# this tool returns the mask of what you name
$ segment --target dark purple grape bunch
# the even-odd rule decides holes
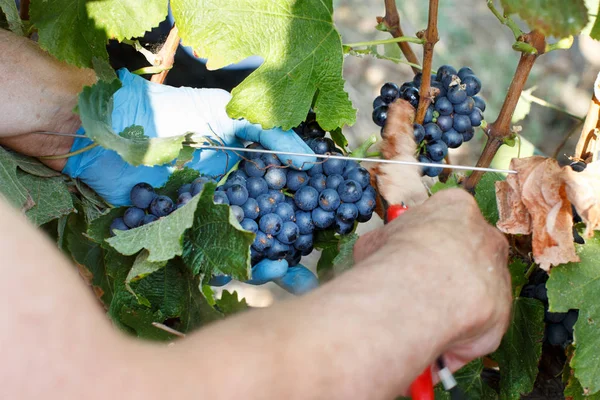
[[[474,137],[474,128],[481,125],[486,105],[484,100],[477,95],[481,89],[481,82],[469,67],[463,67],[457,72],[452,66],[444,65],[438,69],[436,74],[431,76],[431,86],[439,91],[433,102],[426,111],[423,125],[414,124],[414,138],[419,147],[418,160],[423,163],[442,164],[450,148],[457,148]],[[382,86],[379,96],[373,102],[373,112],[372,116],[374,123],[381,127],[382,136],[387,116],[388,106],[398,98],[406,100],[416,109],[419,102],[419,92],[422,74],[417,72],[413,81],[404,83],[400,88],[394,83],[387,83]],[[444,168],[427,166],[422,169],[422,174],[432,177],[438,176]]]
[[[244,229],[256,234],[251,250],[252,266],[266,258],[272,260],[286,259],[290,267],[298,265],[302,257],[313,252],[314,235],[317,230],[333,229],[337,233],[343,235],[352,232],[356,222],[366,222],[371,218],[376,204],[376,192],[370,184],[370,173],[356,162],[332,159],[316,164],[308,171],[301,171],[284,166],[275,154],[248,153],[247,160],[241,161],[237,170],[229,175],[225,184],[217,189],[215,196],[222,192],[224,202],[231,205],[233,213]],[[331,151],[328,141],[320,136],[307,141],[316,153],[323,154]]]
[[[130,198],[132,205],[125,211],[124,215],[113,220],[110,227],[111,235],[114,235],[114,230],[126,230],[133,229],[154,222],[161,218],[170,214],[177,209],[182,207],[190,201],[195,196],[202,192],[204,185],[208,182],[216,182],[206,177],[199,177],[191,183],[182,185],[178,191],[178,200],[175,202],[168,196],[157,194],[154,189],[150,184],[143,182],[137,184],[131,189]],[[215,194],[215,204],[219,201]]]
[[[573,329],[578,317],[579,311],[573,308],[567,312],[563,312],[553,313],[548,311],[548,300],[546,284],[548,277],[547,273],[540,269],[533,273],[530,279],[530,283],[524,286],[521,292],[521,297],[534,298],[542,302],[545,307],[545,332],[544,341],[553,346],[562,346],[563,348],[573,341]]]

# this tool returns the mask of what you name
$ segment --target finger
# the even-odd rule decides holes
[[[241,152],[205,149],[195,151],[193,159],[188,163],[185,166],[195,169],[203,173],[202,174],[217,178],[225,174],[241,159],[240,156]],[[241,150],[244,147],[240,140],[236,139],[227,145],[234,147],[239,147]]]
[[[386,242],[387,236],[387,230],[380,228],[373,231],[371,231],[361,236],[356,243],[353,250],[353,257],[356,264],[367,258],[381,248]]]
[[[288,262],[285,260],[274,260],[264,259],[255,265],[252,269],[252,279],[245,282],[253,285],[261,285],[274,280],[284,277],[288,270]]]
[[[259,143],[267,149],[279,152],[291,152],[296,153],[315,154],[312,150],[294,131],[284,131],[278,128],[266,130],[263,130],[260,125],[247,123],[240,128],[236,130],[236,135],[241,139]],[[307,157],[282,154],[277,155],[284,165],[291,165],[298,169],[307,170],[311,168],[316,161],[316,157]]]
[[[217,275],[215,276],[214,276],[210,279],[209,284],[210,286],[219,287],[223,286],[229,283],[232,279],[230,276],[224,275]]]
[[[302,295],[318,287],[318,279],[312,272],[302,265],[299,265],[295,267],[290,267],[285,275],[281,278],[273,281],[279,286],[295,295]]]

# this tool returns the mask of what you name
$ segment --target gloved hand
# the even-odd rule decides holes
[[[245,141],[257,142],[267,149],[278,151],[299,152],[313,154],[312,150],[292,131],[277,129],[264,130],[257,124],[252,124],[245,120],[234,120],[228,117],[225,110],[231,96],[228,92],[218,89],[177,88],[153,83],[122,68],[117,73],[123,85],[114,95],[114,106],[112,114],[112,128],[117,134],[133,124],[143,126],[145,135],[152,138],[175,136],[190,132],[211,137],[228,146],[243,147]],[[129,193],[132,187],[139,182],[145,182],[155,187],[160,187],[166,182],[173,169],[171,165],[149,167],[145,166],[130,166],[116,152],[99,147],[95,148],[70,158],[62,172],[72,177],[81,179],[111,204],[117,206],[130,205]],[[197,149],[194,154],[194,158],[186,165],[212,177],[224,175],[240,158],[232,152]],[[284,165],[290,161],[295,168],[309,169],[316,158],[289,156],[279,156]],[[71,152],[76,151],[92,143],[88,138],[75,139]],[[82,127],[77,134],[85,133]]]
[[[113,97],[112,127],[116,134],[134,124],[144,127],[144,134],[149,137],[167,137],[192,132],[200,135],[213,137],[224,145],[243,148],[245,141],[258,142],[265,148],[277,151],[299,152],[313,154],[312,150],[292,131],[285,132],[280,129],[263,130],[260,125],[252,124],[245,120],[234,120],[228,117],[225,110],[231,96],[226,91],[215,89],[176,88],[151,82],[122,69],[116,72],[123,85]],[[155,187],[163,186],[174,169],[171,165],[149,167],[128,165],[116,152],[98,146],[90,150],[69,158],[62,172],[72,177],[81,179],[114,206],[130,205],[130,189],[139,182],[145,182]],[[214,178],[223,175],[240,160],[234,152],[203,150],[197,149],[188,166]],[[249,283],[262,284],[285,276],[288,269],[287,261],[263,260],[252,268],[253,278]],[[288,159],[296,168],[309,169],[316,158],[290,156],[286,155],[279,157],[284,164],[288,164]],[[75,139],[71,152],[76,151],[92,143],[88,138]],[[220,286],[229,282],[232,278],[224,276],[213,277],[213,285]],[[82,127],[77,134],[85,133]]]

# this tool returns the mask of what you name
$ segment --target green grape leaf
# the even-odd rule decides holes
[[[185,169],[174,171],[176,172],[172,173],[167,182],[163,187],[156,189],[156,192],[160,195],[164,195],[169,197],[173,199],[177,199],[178,195],[178,190],[182,185],[190,183],[200,176],[200,174],[197,170],[190,168],[183,168]]]
[[[570,400],[600,400],[600,392],[592,395],[587,395],[582,387],[580,382],[571,374],[568,380],[564,391],[565,399]]]
[[[218,310],[226,316],[232,315],[234,314],[248,309],[249,307],[245,299],[243,298],[240,300],[237,292],[223,291],[220,299],[216,300],[216,305]]]
[[[112,129],[113,94],[122,86],[119,80],[108,82],[100,81],[91,87],[85,87],[79,96],[78,105],[81,120],[87,136],[102,147],[115,151],[128,163],[135,166],[142,165],[150,166],[166,164],[176,159],[182,148],[182,144],[188,135],[184,135],[161,138],[146,138],[141,127],[132,126],[127,128],[121,135],[117,135]]]
[[[48,178],[39,177],[18,171],[17,174],[19,181],[27,188],[35,203],[33,207],[25,212],[30,221],[39,226],[44,224],[52,220],[69,214],[74,211],[74,207],[72,197],[64,180],[62,177]]]
[[[593,238],[586,239],[586,244],[582,245],[576,244],[576,252],[581,261],[577,263],[570,263],[553,268],[550,273],[550,277],[547,283],[549,302],[549,311],[554,312],[565,312],[571,309],[579,309],[579,317],[574,327],[575,351],[570,363],[576,376],[587,393],[592,394],[600,392],[600,371],[598,353],[600,346],[600,328],[598,324],[600,320],[600,302],[597,301],[600,288],[600,232],[596,232]]]
[[[327,230],[323,231],[316,231],[314,237],[314,248],[322,251],[317,264],[317,273],[320,282],[325,282],[334,278],[334,260],[339,253],[339,237],[336,236],[333,230]]]
[[[491,224],[495,226],[499,219],[499,215],[497,205],[495,187],[495,182],[505,179],[503,176],[494,172],[487,172],[482,177],[475,190],[475,199],[485,219]]]
[[[119,79],[115,71],[110,64],[108,60],[94,57],[92,59],[92,64],[97,77],[100,80],[108,82],[111,82]]]
[[[518,297],[522,287],[528,283],[528,279],[525,274],[529,266],[519,259],[513,259],[509,264],[509,269],[511,276],[511,280],[513,291],[513,296]]]
[[[492,357],[498,362],[501,374],[500,387],[500,399],[518,399],[532,391],[538,371],[538,365],[541,355],[544,330],[544,305],[537,300],[526,298],[516,298],[513,302],[512,316],[509,328],[503,338],[500,346]]]
[[[171,5],[183,44],[193,47],[199,58],[208,58],[207,67],[211,70],[221,68],[254,55],[264,58],[262,65],[232,91],[232,98],[227,107],[228,115],[233,118],[245,118],[266,128],[281,127],[285,130],[298,126],[306,117],[306,112],[314,101],[317,123],[327,131],[355,123],[356,112],[345,91],[342,74],[343,56],[341,38],[334,26],[332,16],[333,11],[332,0],[279,0],[232,0],[224,3],[220,0],[172,0]]]
[[[43,164],[39,161],[37,159],[20,154],[21,153],[11,152],[12,156],[18,167],[25,172],[36,176],[49,178],[50,177],[57,177],[63,175],[59,172],[51,169]]]
[[[586,25],[588,21],[588,12],[584,0],[501,0],[501,3],[504,8],[505,14],[518,14],[520,18],[527,22],[530,28],[539,30],[543,34],[547,36],[564,37],[579,34]]]
[[[148,252],[145,250],[139,253],[134,262],[132,267],[127,276],[125,282],[126,289],[136,297],[140,303],[150,307],[151,305],[148,300],[136,294],[131,287],[131,283],[140,280],[166,266],[167,261],[153,262],[148,261]]]
[[[101,210],[108,208],[108,206],[102,197],[101,197],[84,183],[78,179],[73,181],[78,191],[81,195],[83,199],[87,200],[88,202],[96,207]]]
[[[434,194],[442,190],[447,189],[456,188],[460,187],[456,175],[452,174],[453,175],[450,175],[446,182],[437,182],[432,186],[430,190],[432,194]]]
[[[122,217],[127,207],[121,207],[119,208],[112,208],[107,210],[99,217],[94,219],[89,225],[86,234],[87,237],[94,242],[101,245],[106,248],[111,248],[105,241],[105,238],[110,236],[109,228],[114,219],[118,217]]]
[[[339,242],[339,252],[333,260],[333,270],[335,277],[342,273],[352,268],[354,264],[354,260],[353,255],[354,246],[359,238],[359,235],[353,233],[349,235],[342,236]]]
[[[459,387],[464,394],[465,400],[493,400],[498,399],[497,393],[483,381],[481,374],[484,368],[483,361],[480,357],[479,359],[474,360],[453,374]],[[444,390],[440,383],[435,388],[435,400],[451,400],[450,393]]]
[[[0,195],[2,196],[15,207],[26,210],[29,209],[35,205],[35,203],[27,190],[20,181],[17,176],[17,168],[18,164],[11,153],[0,147]]]
[[[0,8],[5,15],[10,29],[13,33],[23,36],[23,25],[19,15],[19,12],[17,8],[14,0],[0,0]]]
[[[599,8],[597,11],[596,18],[595,16],[595,21],[589,34],[590,37],[596,40],[600,40],[600,18],[598,18],[599,12],[600,14],[600,6],[599,4]]]
[[[330,132],[331,137],[335,144],[341,149],[345,152],[347,152],[348,142],[347,138],[344,135],[341,128],[336,128]]]
[[[220,274],[229,275],[238,280],[243,281],[247,280],[250,274],[250,246],[254,240],[255,235],[250,232],[243,230],[231,211],[229,206],[213,203],[213,197],[216,184],[212,183],[206,183],[200,196],[194,196],[198,199],[195,215],[189,220],[193,222],[193,227],[186,232],[184,243],[183,259],[194,275],[202,273],[209,277],[213,274]]]

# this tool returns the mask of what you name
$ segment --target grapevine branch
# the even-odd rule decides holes
[[[177,26],[174,25],[170,31],[165,43],[157,55],[160,60],[159,68],[160,67],[165,69],[163,71],[151,77],[152,82],[163,84],[169,71],[173,67],[174,61],[175,53],[179,45],[180,39]]]
[[[600,87],[600,73],[595,82],[594,94],[592,97],[588,111],[577,146],[576,147],[575,155],[578,159],[586,161],[594,156],[589,151],[591,140],[598,140],[598,138],[594,138],[597,129],[600,128],[600,101],[596,95],[598,90]]]
[[[540,55],[544,54],[546,44],[544,35],[535,30],[522,36],[521,40],[535,48],[537,50],[535,54],[529,53],[522,53],[520,60],[503,105],[496,121],[488,125],[485,129],[488,139],[484,149],[477,164],[478,167],[489,167],[496,153],[506,139],[512,135],[510,127],[511,120],[522,92],[535,62]],[[474,171],[467,179],[464,185],[465,189],[472,191],[479,181],[482,175],[481,171]]]
[[[20,18],[27,21],[29,20],[29,16],[30,0],[21,0],[20,5]]]
[[[418,36],[425,40],[424,46],[423,65],[423,71],[420,90],[420,98],[416,118],[416,123],[422,124],[428,107],[431,102],[430,90],[431,88],[431,75],[428,71],[432,71],[433,56],[435,44],[439,41],[437,22],[438,18],[438,8],[439,0],[429,0],[429,12],[427,29],[423,32],[419,32]]]
[[[403,37],[404,33],[401,27],[399,14],[396,5],[395,0],[385,0],[385,17],[377,17],[377,21],[379,24],[383,24],[388,32],[395,38]],[[415,66],[420,65],[416,55],[408,42],[397,42],[400,49],[407,60],[412,64],[413,64],[412,69],[415,74],[421,70]]]

